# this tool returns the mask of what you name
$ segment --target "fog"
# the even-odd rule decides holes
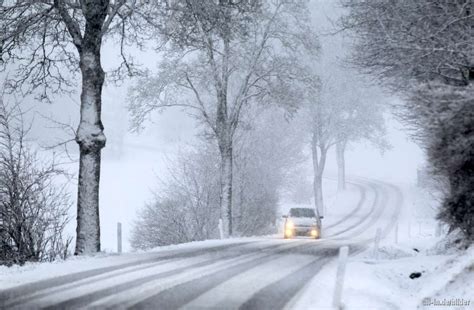
[[[215,1],[57,0],[0,2],[0,308],[53,309],[417,309],[433,306],[471,307],[474,288],[474,170],[474,49],[472,0],[445,1],[329,0]]]
[[[123,223],[124,251],[130,251],[130,230],[136,218],[137,211],[152,200],[154,193],[160,192],[160,180],[167,180],[170,164],[182,150],[192,147],[202,139],[202,125],[181,108],[175,107],[152,113],[140,131],[132,131],[128,107],[128,89],[134,80],[127,79],[116,84],[110,82],[106,83],[103,93],[103,121],[107,138],[107,145],[103,152],[100,189],[101,240],[103,251],[116,251],[116,226],[118,222]],[[348,145],[346,160],[347,175],[372,178],[405,184],[415,184],[417,171],[424,163],[424,155],[420,148],[410,137],[406,125],[399,122],[393,112],[393,103],[402,100],[367,78],[364,83],[376,99],[370,98],[374,104],[383,106],[387,130],[386,138],[391,146],[387,151],[382,152],[365,139]],[[42,153],[60,154],[65,162],[74,161],[65,165],[73,177],[68,184],[75,205],[76,193],[78,149],[74,139],[73,129],[77,128],[79,107],[78,88],[73,94],[54,97],[51,103],[38,102],[30,96],[21,100],[23,109],[34,121],[30,139],[42,149]],[[311,6],[313,26],[318,34],[321,46],[319,64],[320,75],[331,74],[332,70],[347,71],[348,75],[359,75],[351,66],[344,59],[351,53],[350,41],[340,33],[335,33],[335,23],[342,11],[331,1],[314,1]],[[162,57],[150,50],[135,53],[143,67],[154,68]],[[111,41],[104,48],[102,57],[105,69],[112,68],[117,59],[116,49]],[[337,178],[337,167],[334,148],[330,150],[324,176],[333,179]],[[310,156],[306,156],[307,175],[302,176],[310,181],[312,166]],[[68,226],[69,235],[74,235],[76,222],[72,220]],[[339,93],[338,96],[350,98],[355,95],[349,89],[347,93]],[[69,215],[74,219],[75,211],[73,207]],[[65,145],[56,146],[68,140],[72,140]],[[297,122],[290,117],[288,122]]]

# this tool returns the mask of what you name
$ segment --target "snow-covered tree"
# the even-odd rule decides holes
[[[150,112],[172,106],[180,106],[197,117],[206,127],[217,143],[220,155],[221,201],[221,216],[223,220],[226,235],[233,235],[232,217],[233,187],[233,159],[234,137],[242,115],[249,105],[256,102],[269,102],[290,106],[298,105],[300,91],[293,81],[299,78],[299,56],[304,49],[317,50],[316,38],[308,26],[308,10],[305,1],[232,1],[228,0],[210,1],[182,1],[170,2],[172,13],[168,18],[163,31],[170,42],[164,55],[166,60],[160,63],[157,74],[151,72],[137,82],[131,90],[131,110],[135,125],[141,126]]]
[[[467,86],[448,86],[437,83],[430,83],[429,86],[421,87],[413,94],[411,102],[410,116],[415,113],[416,117],[409,117],[409,122],[412,126],[416,126],[416,135],[422,142],[430,162],[430,170],[434,175],[444,186],[443,191],[444,197],[439,214],[439,218],[450,225],[451,229],[460,229],[469,240],[474,239],[474,160],[474,95],[474,85]]]
[[[468,85],[474,76],[474,61],[472,53],[474,43],[472,39],[473,23],[472,0],[447,1],[441,0],[403,1],[377,0],[373,1],[351,0],[344,0],[343,3],[348,10],[347,14],[342,20],[342,25],[352,30],[357,40],[355,48],[354,61],[366,70],[391,85],[397,90],[412,86],[414,82],[438,80],[450,85]]]
[[[474,128],[474,117],[467,110],[472,109],[474,72],[473,5],[472,0],[448,1],[436,0],[400,1],[376,0],[372,1],[352,0],[344,0],[348,12],[341,22],[344,27],[351,29],[357,40],[353,61],[367,72],[379,78],[379,80],[401,94],[406,98],[406,104],[400,107],[400,115],[415,131],[415,135],[426,149],[434,171],[449,182],[450,191],[444,201],[440,215],[453,228],[460,228],[468,238],[473,238],[472,224],[474,220],[472,209],[474,186],[469,168],[472,163],[472,128]]]
[[[117,77],[126,72],[130,73],[133,69],[124,49],[130,44],[137,43],[147,34],[146,26],[150,25],[149,17],[162,2],[158,1],[152,3],[123,0],[48,0],[44,1],[0,1],[0,46],[1,70],[7,72],[7,89],[25,94],[35,93],[39,99],[50,99],[52,95],[66,91],[70,91],[76,79],[75,75],[80,71],[81,81],[80,120],[75,139],[80,149],[77,209],[77,232],[75,253],[80,254],[100,251],[99,200],[99,191],[101,152],[106,143],[101,117],[102,103],[101,98],[105,75],[101,62],[101,48],[106,37],[116,38],[119,43],[122,62],[115,72]]]

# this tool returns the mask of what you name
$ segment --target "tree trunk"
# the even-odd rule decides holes
[[[221,216],[223,224],[224,233],[224,237],[232,236],[233,231],[232,214],[232,194],[233,190],[232,186],[233,180],[233,159],[232,146],[229,146],[221,150],[221,202]]]
[[[80,115],[80,121],[76,135],[76,141],[80,148],[77,212],[76,246],[75,255],[94,253],[100,251],[99,191],[101,159],[101,151],[107,142],[103,131],[104,127],[101,120],[101,98],[105,75],[101,65],[101,45],[103,37],[102,29],[109,7],[109,0],[98,0],[96,1],[86,1],[82,3],[85,22],[84,34],[81,39],[78,25],[74,25],[64,8],[60,9],[59,2],[55,2],[64,18],[79,53],[80,60],[79,64],[82,78],[82,85]]]
[[[80,151],[80,162],[78,187],[76,243],[75,255],[92,253],[100,251],[99,193],[100,174],[101,160],[101,150],[105,145],[106,141],[101,120],[101,96],[104,79],[104,73],[100,61],[100,47],[94,46],[89,50],[86,49],[88,45],[83,45],[83,50],[80,56],[80,65],[82,76],[81,111],[81,117],[79,126],[76,137],[76,141],[79,145]]]
[[[314,174],[313,183],[314,198],[315,208],[319,216],[324,216],[324,206],[322,184],[322,178],[324,170],[326,159],[327,151],[325,147],[318,146],[317,134],[313,132],[312,143],[311,142],[312,149],[313,171]],[[318,154],[318,149],[320,150],[320,154]]]
[[[322,175],[316,174],[314,176],[313,182],[313,186],[315,201],[315,207],[318,212],[319,216],[324,216],[324,203],[323,199],[322,182]]]
[[[338,191],[341,191],[346,189],[346,185],[345,166],[345,148],[346,144],[345,141],[341,141],[336,144],[337,168],[338,166]]]

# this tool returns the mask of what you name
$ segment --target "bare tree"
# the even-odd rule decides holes
[[[303,49],[317,50],[316,36],[312,34],[308,25],[306,1],[288,1],[282,0],[270,2],[221,0],[217,2],[193,1],[174,1],[171,9],[174,13],[168,20],[164,29],[165,37],[173,42],[165,55],[167,61],[160,64],[157,76],[151,73],[139,80],[131,90],[131,110],[135,126],[141,126],[150,112],[172,106],[181,106],[201,120],[217,143],[220,155],[221,199],[221,214],[224,224],[226,235],[232,235],[233,156],[234,136],[244,112],[252,102],[271,102],[289,106],[298,104],[299,93],[296,86],[291,82],[299,78],[300,63],[298,57]]]
[[[23,114],[17,105],[9,105],[0,100],[0,264],[23,263],[27,261],[51,261],[59,257],[65,258],[72,239],[64,237],[64,229],[69,219],[68,212],[70,205],[69,196],[64,189],[55,185],[55,179],[63,173],[57,166],[55,162],[41,162],[33,148],[28,146],[26,138],[29,128],[24,125]]]
[[[315,63],[306,57],[306,63],[309,70],[305,75],[303,92],[303,112],[304,116],[302,120],[306,129],[306,133],[309,137],[311,154],[313,169],[313,189],[315,209],[320,216],[324,216],[324,208],[322,180],[327,158],[327,155],[330,148],[337,143],[338,109],[338,105],[332,101],[333,94],[337,91],[331,83],[331,79],[328,76],[320,78],[313,67]]]
[[[45,1],[4,1],[0,2],[1,56],[2,71],[9,70],[7,84],[9,90],[39,94],[39,99],[48,99],[51,95],[69,90],[73,84],[74,76],[79,70],[82,80],[80,120],[75,139],[79,146],[80,155],[77,208],[77,233],[75,255],[100,251],[99,198],[99,190],[101,151],[106,142],[101,116],[102,105],[101,97],[105,76],[101,62],[101,48],[105,37],[110,36],[118,38],[122,63],[115,72],[120,76],[125,72],[132,73],[133,68],[124,50],[127,45],[138,42],[146,33],[146,26],[152,22],[147,14],[162,3],[158,1],[152,4],[145,2],[139,4],[135,1],[119,0],[49,0]]]
[[[355,79],[347,77],[349,71],[344,69],[339,65],[323,60],[319,67],[327,69],[318,76],[314,76],[305,80],[306,87],[306,107],[303,112],[308,114],[306,119],[307,127],[307,132],[309,132],[313,166],[313,190],[316,209],[322,217],[324,210],[323,190],[322,181],[329,150],[335,145],[338,167],[338,188],[342,190],[345,186],[345,165],[344,154],[347,144],[351,142],[356,142],[361,139],[367,139],[383,151],[389,146],[384,138],[385,128],[383,113],[384,107],[382,102],[378,102],[374,92]],[[365,95],[361,94],[361,89],[365,91]],[[330,72],[327,68],[331,68]]]
[[[327,155],[329,148],[336,143],[334,136],[334,120],[332,112],[328,109],[329,102],[322,99],[317,99],[317,95],[310,107],[310,115],[311,149],[313,169],[313,187],[315,208],[319,216],[324,216],[324,207],[323,194],[322,179],[326,163]]]
[[[339,85],[337,93],[343,94],[340,96],[334,96],[333,104],[338,108],[335,114],[337,125],[334,129],[336,152],[336,158],[338,170],[338,190],[344,190],[346,183],[346,173],[345,152],[349,144],[358,142],[364,140],[369,142],[382,153],[391,147],[386,138],[386,129],[384,115],[385,109],[387,105],[385,101],[374,88],[360,82],[361,76],[358,80],[350,78],[343,81]],[[358,77],[353,71],[352,77]]]

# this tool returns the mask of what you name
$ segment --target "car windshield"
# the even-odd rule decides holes
[[[294,208],[290,209],[290,216],[293,217],[302,217],[311,218],[315,217],[315,213],[313,209],[307,208]]]

